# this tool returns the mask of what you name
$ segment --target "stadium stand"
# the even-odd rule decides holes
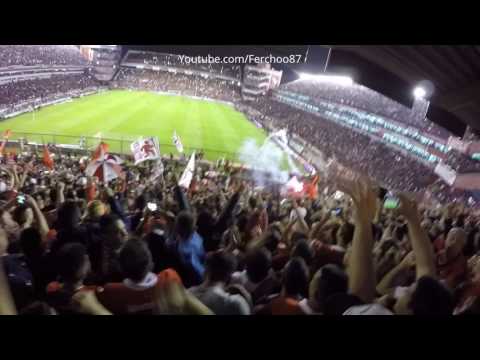
[[[182,73],[178,73],[171,71],[160,71],[140,69],[122,68],[118,74],[115,80],[114,86],[120,88],[128,88],[145,89],[153,91],[176,92],[183,95],[201,97],[233,102],[240,100],[239,88],[237,82],[233,80],[226,80],[213,77],[212,78],[193,74],[189,75]]]
[[[147,52],[129,50],[122,62],[123,65],[136,65],[143,64],[166,67],[174,69],[186,69],[198,72],[204,72],[208,73],[212,76],[218,75],[227,77],[238,80],[241,80],[241,69],[239,65],[234,65],[230,66],[226,65],[211,63],[191,63],[184,60],[182,62],[182,57],[178,55]]]
[[[78,47],[71,45],[0,45],[0,68],[6,67],[17,66],[52,65],[87,65],[88,62],[81,56]]]
[[[19,103],[25,102],[29,100],[41,97],[45,98],[57,94],[63,94],[68,93],[74,90],[80,90],[94,87],[100,84],[91,76],[82,74],[80,75],[55,75],[48,78],[23,81],[19,81],[11,82],[6,84],[0,85],[0,107],[9,107]]]
[[[480,262],[480,220],[478,208],[467,206],[467,194],[452,189],[438,178],[431,163],[408,150],[389,146],[370,135],[268,97],[242,103],[237,81],[175,71],[178,64],[167,56],[147,58],[143,55],[131,61],[161,62],[172,67],[172,71],[151,70],[122,67],[111,87],[167,92],[232,102],[252,120],[268,130],[283,129],[318,148],[330,162],[315,175],[297,175],[302,184],[301,190],[286,192],[282,185],[270,180],[260,188],[255,181],[255,170],[225,162],[201,162],[190,172],[184,171],[187,161],[167,156],[156,162],[134,166],[131,157],[110,155],[102,142],[93,153],[68,152],[47,144],[40,155],[38,145],[24,144],[21,155],[4,151],[8,134],[4,134],[0,171],[0,314],[43,315],[60,314],[108,315],[141,314],[234,315],[401,315],[436,316],[479,314]],[[13,108],[29,100],[97,88],[102,85],[87,73],[77,75],[64,74],[43,79],[10,82],[0,86],[0,105]],[[388,109],[389,100],[347,94],[319,93],[312,86],[287,85],[288,91],[309,91],[306,95],[367,110],[375,103],[377,113],[403,121],[401,111]],[[41,47],[0,48],[0,60],[9,64],[21,62],[18,54],[29,52],[28,65],[74,63],[62,50],[56,60]],[[89,176],[91,166],[104,166],[107,157],[114,170],[113,180],[104,182],[97,176]],[[471,170],[469,160],[449,151],[445,158],[458,170]],[[383,202],[386,192],[390,202]]]
[[[327,100],[334,103],[342,104],[365,110],[373,114],[377,114],[385,116],[390,119],[416,127],[420,127],[424,131],[431,134],[445,139],[449,136],[448,131],[433,123],[428,121],[420,123],[411,121],[411,113],[410,109],[372,90],[360,85],[356,84],[349,86],[345,86],[308,80],[298,80],[281,86],[281,90],[305,96],[314,102],[322,100]]]

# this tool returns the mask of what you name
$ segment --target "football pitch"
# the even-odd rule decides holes
[[[12,139],[26,137],[29,142],[79,145],[80,136],[87,136],[87,148],[93,148],[102,139],[110,145],[110,151],[115,152],[130,153],[130,143],[140,137],[155,136],[159,139],[160,149],[163,154],[178,154],[172,142],[172,134],[176,131],[184,146],[186,153],[203,149],[206,159],[215,160],[223,156],[232,160],[238,160],[238,152],[246,139],[253,139],[260,146],[266,138],[265,132],[254,125],[241,113],[228,105],[178,96],[139,91],[115,90],[79,98],[69,102],[45,107],[33,113],[26,113],[0,122],[0,130],[12,129]]]

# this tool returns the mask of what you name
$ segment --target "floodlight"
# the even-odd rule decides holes
[[[419,86],[415,87],[415,88],[413,92],[414,97],[415,95],[415,98],[425,98],[425,97],[427,93],[425,89],[422,87]]]

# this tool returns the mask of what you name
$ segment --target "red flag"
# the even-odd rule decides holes
[[[318,188],[319,176],[317,175],[315,175],[311,181],[304,182],[305,189],[305,193],[307,194],[309,198],[314,199],[316,199],[318,195]]]
[[[11,136],[12,131],[9,129],[8,129],[4,131],[3,136],[6,140],[7,139]]]
[[[109,145],[103,142],[100,142],[100,143],[95,151],[92,156],[92,160],[96,160],[101,158],[100,157],[102,156],[102,150],[104,155],[105,154],[108,153]]]
[[[4,138],[0,145],[0,155],[2,155],[6,144],[8,139],[11,135],[11,133],[12,133],[10,129],[7,129],[3,134],[3,138]]]
[[[43,163],[46,166],[51,170],[53,170],[54,164],[54,162],[49,153],[48,148],[45,144],[44,146]]]

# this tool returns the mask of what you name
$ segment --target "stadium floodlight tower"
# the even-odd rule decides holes
[[[426,118],[428,111],[430,102],[428,100],[432,94],[434,88],[433,84],[429,81],[424,80],[418,83],[413,90],[414,101],[412,106],[411,113],[411,119],[415,122],[420,123],[428,120]]]
[[[426,91],[423,87],[419,86],[418,86],[414,88],[413,94],[416,99],[418,98],[423,99],[424,99],[426,95]]]

